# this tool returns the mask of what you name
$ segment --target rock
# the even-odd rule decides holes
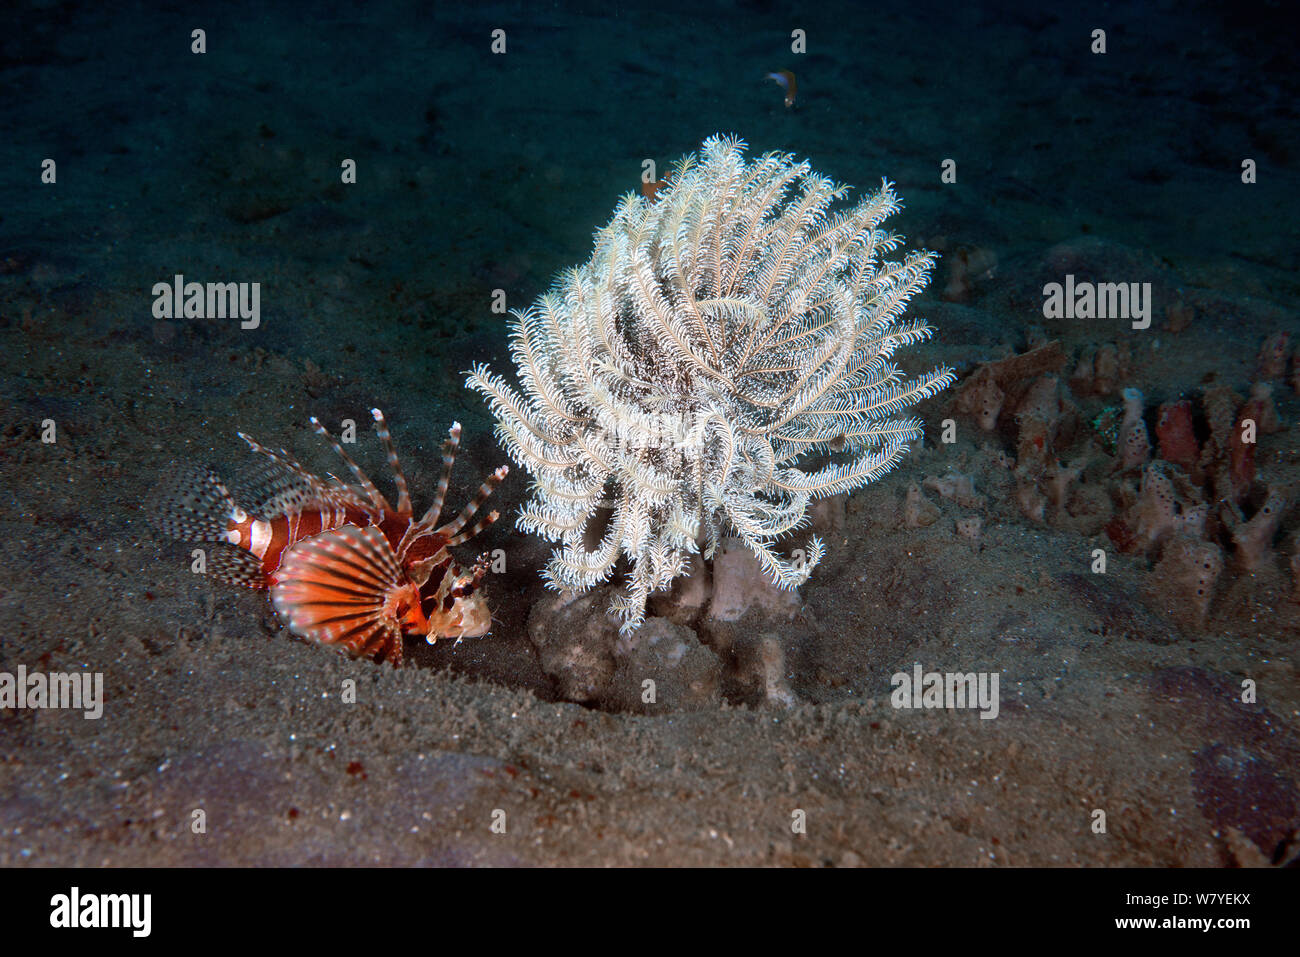
[[[1289,350],[1289,334],[1283,330],[1271,335],[1266,339],[1261,347],[1257,357],[1257,375],[1263,379],[1275,379],[1283,377],[1286,373]]]
[[[1150,458],[1151,446],[1148,432],[1143,415],[1143,395],[1138,389],[1130,387],[1124,389],[1122,393],[1125,409],[1119,437],[1120,464],[1123,469],[1139,469],[1145,465]]]
[[[689,572],[675,579],[668,591],[655,593],[650,596],[648,606],[650,613],[688,627],[697,622],[709,602],[713,591],[712,576],[708,563],[697,554],[690,557]]]
[[[1200,455],[1200,447],[1195,436],[1191,402],[1185,399],[1160,405],[1156,423],[1156,432],[1160,457],[1166,461],[1179,466],[1191,474],[1196,470]]]
[[[977,493],[972,475],[950,471],[942,477],[928,476],[922,482],[924,490],[938,494],[943,498],[953,501],[961,507],[973,509],[984,507],[985,499]]]
[[[909,484],[904,502],[902,523],[905,528],[917,528],[924,527],[934,524],[940,514],[939,508],[925,496],[920,487],[914,482]]]
[[[976,545],[980,543],[982,527],[982,517],[977,516],[967,516],[957,520],[955,524],[956,533],[961,537],[970,541]]]
[[[791,619],[802,605],[797,591],[781,589],[773,583],[764,571],[757,556],[739,539],[727,538],[720,543],[713,561],[713,593],[707,616],[719,622],[736,622],[752,609],[779,619]]]
[[[1215,587],[1224,565],[1221,550],[1214,544],[1181,536],[1168,544],[1148,583],[1149,593],[1158,607],[1185,628],[1196,630],[1203,627],[1214,597]]]
[[[848,496],[846,492],[825,498],[816,500],[809,505],[808,514],[811,528],[816,532],[823,533],[842,531],[846,521],[846,507]]]
[[[783,645],[779,636],[772,632],[738,638],[734,646],[737,679],[742,685],[757,690],[759,706],[787,709],[798,705],[798,700],[786,681],[786,662]]]
[[[614,586],[604,585],[578,596],[566,591],[548,595],[533,607],[527,622],[528,636],[538,653],[542,670],[556,682],[558,693],[567,700],[578,702],[593,702],[607,693],[616,665],[613,648],[618,637],[619,620],[607,612]]]
[[[618,585],[608,583],[578,597],[568,592],[550,595],[535,605],[528,619],[528,636],[538,652],[542,670],[554,680],[561,698],[616,711],[655,713],[716,708],[719,703],[722,666],[715,652],[701,643],[694,630],[664,618],[651,616],[636,630],[627,635],[619,635],[619,619],[607,612],[612,597],[618,592]],[[648,700],[647,680],[653,681],[653,700]]]
[[[682,711],[713,710],[719,707],[722,664],[714,651],[702,644],[693,630],[663,618],[648,618],[638,630],[618,641],[615,647],[616,670],[601,703],[612,710],[646,713]],[[653,689],[646,683],[653,682]]]
[[[1233,541],[1238,564],[1244,571],[1254,571],[1273,559],[1273,543],[1284,515],[1291,503],[1290,489],[1283,486],[1275,485],[1269,487],[1267,498],[1252,518],[1239,526],[1233,531]]]
[[[1059,371],[1065,360],[1059,341],[1052,340],[1025,353],[986,363],[977,369],[960,384],[954,400],[956,411],[973,416],[983,431],[992,431],[1009,397],[1015,396],[1017,402],[1026,388],[1029,381],[1043,373]]]
[[[1180,299],[1166,307],[1165,324],[1165,329],[1172,334],[1177,334],[1186,330],[1192,323],[1195,318],[1196,312],[1195,307]]]

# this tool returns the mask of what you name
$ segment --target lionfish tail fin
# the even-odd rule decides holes
[[[429,630],[421,608],[419,591],[408,579],[387,540],[378,528],[347,525],[302,541],[287,550],[271,580],[271,603],[294,635],[313,641],[340,647],[355,657],[366,655],[401,663],[403,628],[419,635]]]
[[[146,501],[146,515],[151,524],[162,533],[177,540],[199,542],[226,542],[231,518],[240,510],[227,487],[215,473],[205,467],[183,463],[169,468]]]

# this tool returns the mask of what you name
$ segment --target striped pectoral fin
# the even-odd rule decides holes
[[[418,590],[407,577],[386,538],[378,528],[347,525],[303,540],[285,550],[278,569],[272,574],[271,597],[274,608],[293,634],[320,643],[340,646],[354,656],[366,655],[401,663],[403,628],[421,635],[428,627],[420,608]]]

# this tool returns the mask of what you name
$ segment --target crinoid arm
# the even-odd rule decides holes
[[[945,366],[910,377],[894,360],[899,353],[929,338],[929,325],[902,313],[928,280],[938,256],[925,250],[901,251],[903,239],[882,226],[903,204],[888,180],[853,205],[845,204],[849,189],[783,152],[747,159],[743,141],[719,134],[679,163],[652,199],[629,192],[617,203],[610,223],[595,233],[590,260],[563,273],[533,308],[515,314],[509,347],[518,375],[517,388],[480,364],[469,372],[466,385],[483,394],[497,423],[497,439],[532,478],[532,497],[521,509],[516,527],[557,543],[543,576],[550,587],[582,591],[609,578],[620,558],[628,562],[627,587],[614,606],[629,631],[643,622],[647,597],[683,573],[689,553],[712,556],[722,536],[735,533],[752,549],[775,584],[797,588],[821,559],[825,546],[814,537],[799,563],[783,557],[777,542],[804,523],[811,500],[858,489],[892,469],[921,435],[921,422],[905,414],[956,381]],[[584,543],[589,520],[606,506],[614,513],[598,545]]]

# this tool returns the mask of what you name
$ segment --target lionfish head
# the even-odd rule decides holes
[[[451,611],[437,628],[437,632],[442,636],[456,639],[482,637],[490,631],[492,619],[491,612],[484,597],[478,593],[456,600]],[[431,644],[435,641],[433,626],[429,632],[428,639]]]
[[[492,619],[491,611],[479,586],[488,566],[485,560],[481,560],[467,573],[453,562],[436,566],[431,577],[422,589],[424,611],[428,621],[427,640],[431,644],[440,638],[468,638],[484,636],[490,631]]]

